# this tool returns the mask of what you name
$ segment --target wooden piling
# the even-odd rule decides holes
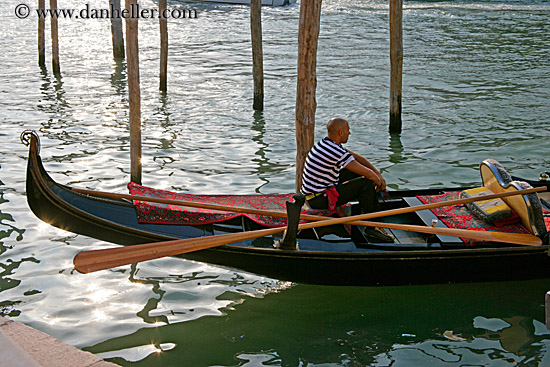
[[[402,108],[402,74],[403,52],[402,18],[403,0],[390,0],[390,70],[390,94],[389,129],[390,133],[401,133],[402,129],[402,120],[401,116]]]
[[[38,63],[40,67],[45,68],[45,18],[39,15],[38,20]],[[44,14],[45,6],[45,0],[38,0],[38,7],[40,14]]]
[[[52,50],[52,65],[54,74],[60,74],[59,53],[58,27],[58,21],[57,17],[53,15],[57,7],[57,0],[50,0],[50,8],[52,11],[52,16],[50,17],[51,21],[51,28]]]
[[[159,17],[160,29],[160,85],[159,90],[165,93],[167,90],[167,71],[168,49],[168,38],[167,19],[163,16],[166,12],[167,4],[167,0],[159,0],[159,13],[161,16]]]
[[[124,43],[124,37],[123,35],[122,24],[121,7],[120,0],[109,0],[110,4],[110,8],[112,16],[111,19],[111,27],[113,50],[113,57],[116,59],[123,59],[125,54]]]
[[[131,181],[136,183],[141,184],[142,171],[141,158],[141,124],[140,101],[139,55],[138,38],[138,21],[137,17],[126,17],[126,48],[127,74],[129,94],[129,113],[130,135],[130,150],[131,172]],[[137,9],[137,0],[125,0],[125,4],[128,14],[133,14],[131,9]]]
[[[299,192],[302,184],[302,173],[307,155],[314,143],[314,135],[316,104],[315,94],[317,81],[316,76],[316,61],[318,40],[320,28],[321,0],[302,0],[300,6],[298,46],[297,87],[295,115],[297,149],[296,164],[296,192]]]
[[[262,34],[261,17],[261,0],[251,0],[250,5],[251,23],[251,38],[252,46],[253,68],[254,92],[253,109],[259,111],[263,110],[264,106],[264,87],[263,64]]]

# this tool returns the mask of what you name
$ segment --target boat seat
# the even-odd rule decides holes
[[[540,237],[547,235],[547,231],[540,199],[536,194],[524,194],[502,198],[506,203],[521,218],[521,223],[507,225],[507,231],[521,233],[529,232]],[[530,188],[532,186],[524,182],[514,181],[497,161],[489,159],[484,161],[480,165],[480,172],[484,186],[495,193],[510,192]],[[471,215],[472,213],[467,210],[465,206],[461,206],[454,210],[447,212],[457,216],[457,221],[447,218],[438,221],[437,227],[451,227],[467,229],[480,228],[486,228],[486,230],[500,230],[492,224],[483,221]],[[430,226],[433,220],[438,218],[430,209],[416,212],[418,216],[426,226]],[[442,200],[435,197],[425,196],[427,197],[420,197],[404,198],[405,202],[412,206],[421,205],[426,202],[426,199],[433,200]],[[442,244],[457,242],[457,237],[441,236],[437,236]],[[446,200],[453,198],[460,193],[444,193],[440,196],[447,196]],[[463,240],[468,244],[473,244],[473,242]]]
[[[530,194],[518,195],[502,198],[514,211],[521,219],[521,223],[533,234],[540,237],[544,236],[547,232],[542,209],[541,201],[535,192]],[[511,177],[499,162],[493,159],[486,159],[480,165],[480,171],[483,185],[495,193],[509,192],[519,190],[531,188],[528,183],[520,181],[512,181]]]
[[[437,218],[437,217],[430,209],[415,212],[422,221],[426,226],[432,226],[433,220],[437,220],[436,227],[445,228],[449,228],[447,225]],[[439,241],[443,244],[455,244],[459,243],[461,244],[464,242],[458,237],[442,235],[435,235]],[[409,206],[413,206],[424,205],[417,197],[404,197],[403,199]]]

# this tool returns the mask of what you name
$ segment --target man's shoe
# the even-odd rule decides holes
[[[383,228],[375,227],[377,228],[371,227],[366,227],[364,231],[365,236],[369,242],[374,243],[378,242],[379,243],[394,243],[394,238],[388,234],[387,233]]]

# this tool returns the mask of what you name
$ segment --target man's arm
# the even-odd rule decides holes
[[[386,191],[386,183],[380,172],[374,167],[370,161],[361,155],[348,150],[348,151],[356,159],[344,167],[353,172],[363,176],[372,181],[375,185],[378,191]]]
[[[378,175],[381,176],[380,172],[374,167],[370,161],[361,155],[352,151],[348,150],[349,153],[353,155],[353,156],[357,162],[373,171]]]

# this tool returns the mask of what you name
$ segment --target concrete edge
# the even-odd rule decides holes
[[[15,367],[21,366],[30,367],[38,366],[43,367],[117,367],[118,365],[105,361],[99,357],[89,352],[83,351],[73,346],[63,343],[55,338],[45,333],[18,322],[0,316],[0,355],[2,355],[2,362],[10,361],[9,365]]]

